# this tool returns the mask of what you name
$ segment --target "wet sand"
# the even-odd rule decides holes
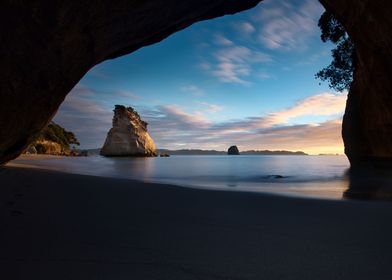
[[[249,193],[201,190],[127,180],[68,174],[52,171],[5,167],[0,170],[0,279],[102,279],[106,280],[129,279],[370,279],[392,279],[390,264],[392,257],[392,203],[381,202],[317,200]]]

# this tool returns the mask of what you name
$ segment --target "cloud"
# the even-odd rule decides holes
[[[274,5],[272,1],[265,1],[263,5],[260,6],[260,12],[252,19],[262,25],[258,35],[261,43],[270,49],[276,50],[276,49],[289,51],[296,50],[306,50],[308,39],[318,33],[317,24],[318,19],[323,12],[323,8],[318,1],[310,0],[306,0],[300,7],[293,7],[289,2],[285,1],[278,6]]]
[[[258,73],[258,77],[264,80],[267,79],[271,78],[271,75],[269,74],[265,71],[261,71]]]
[[[265,72],[260,73],[260,67],[270,66],[275,62],[271,55],[276,56],[278,61],[280,60],[279,52],[284,51],[296,51],[298,52],[307,50],[311,39],[319,36],[319,30],[317,26],[318,20],[324,9],[318,1],[310,0],[292,1],[284,0],[278,1],[264,0],[250,16],[249,20],[237,21],[232,26],[236,32],[237,37],[226,35],[224,36],[220,33],[213,33],[211,39],[213,43],[209,48],[203,50],[203,61],[198,67],[217,78],[221,82],[246,86],[250,86],[256,81],[270,78],[269,74]],[[309,54],[309,62],[315,61],[320,58],[320,54]]]
[[[209,111],[196,111],[189,113],[177,106],[165,106],[157,107],[155,113],[147,115],[147,120],[151,125],[149,129],[158,146],[164,148],[196,148],[225,150],[229,145],[236,144],[242,149],[276,149],[301,150],[311,153],[343,153],[343,146],[341,136],[341,115],[344,109],[346,95],[336,95],[329,93],[323,93],[300,100],[292,107],[263,116],[250,117],[242,119],[220,122],[211,122],[207,117]],[[293,124],[289,121],[304,116],[321,116],[328,119],[319,123]],[[198,102],[208,107],[208,103]]]
[[[62,112],[84,114],[95,114],[99,115],[105,112],[105,109],[98,103],[93,101],[93,97],[99,93],[89,88],[85,87],[78,85],[70,92],[60,108]]]
[[[209,127],[210,123],[208,119],[198,114],[193,114],[185,112],[182,108],[176,105],[163,105],[161,106],[157,106],[158,118],[164,120],[165,128],[163,129],[170,128],[180,128],[184,130],[191,130],[196,127],[203,128]]]
[[[244,22],[239,22],[235,25],[235,29],[242,35],[248,35],[254,33],[256,30],[254,26],[249,22],[243,21]]]
[[[208,71],[212,69],[212,65],[210,63],[206,62],[202,62],[197,65],[201,70]]]
[[[86,87],[82,85],[78,84],[67,96],[54,118],[54,121],[68,130],[73,131],[80,142],[82,148],[97,148],[102,146],[106,137],[107,132],[111,128],[113,113],[113,104],[108,104],[103,100],[105,100],[104,96],[110,94],[112,100],[117,103],[116,100],[121,99],[133,99],[139,97],[133,93],[125,91],[119,91],[111,92],[101,91]]]
[[[316,124],[305,124],[290,126],[284,126],[262,130],[257,134],[247,136],[248,142],[241,144],[248,149],[255,146],[264,149],[272,149],[301,150],[311,154],[326,153],[343,153],[343,143],[341,135],[341,119],[335,119]]]
[[[250,85],[250,82],[244,79],[246,77],[250,75],[252,71],[252,64],[270,62],[273,60],[269,55],[259,51],[255,51],[243,46],[233,46],[218,50],[214,56],[216,60],[215,68],[212,70],[212,74],[217,77],[218,77],[221,82],[228,83],[240,84],[245,85]]]
[[[262,116],[251,116],[246,118],[216,122],[210,120],[211,115],[223,110],[222,105],[214,104],[203,101],[195,101],[193,108],[190,112],[179,106],[171,105],[148,107],[138,107],[139,114],[149,123],[148,129],[159,148],[169,148],[173,149],[188,148],[196,148],[226,150],[229,145],[236,144],[243,150],[248,149],[276,149],[301,150],[311,153],[342,153],[343,147],[341,136],[341,116],[344,109],[346,94],[337,95],[330,93],[322,93],[300,100],[291,107]],[[94,148],[101,147],[111,126],[113,105],[102,104],[100,96],[105,93],[77,85],[67,97],[54,119],[57,123],[74,132],[81,142],[83,148]],[[305,116],[316,117],[322,117],[323,121],[303,124],[298,119]]]
[[[221,34],[215,34],[214,37],[214,43],[218,45],[226,46],[230,46],[235,44],[230,40],[225,37]]]
[[[110,76],[107,72],[103,71],[102,67],[98,66],[96,66],[89,71],[89,75],[91,75],[93,77],[97,78],[101,80],[106,79],[110,79]]]
[[[218,104],[213,104],[205,102],[202,102],[198,101],[197,104],[199,104],[203,106],[204,108],[197,112],[204,113],[211,113],[213,114],[219,112],[223,110],[223,106],[217,105]]]
[[[186,92],[191,93],[191,94],[196,96],[200,96],[204,95],[204,91],[197,86],[192,84],[188,84],[181,87],[180,86],[180,90]]]
[[[135,100],[140,100],[144,98],[132,92],[128,91],[117,91],[119,92],[111,93],[115,95],[115,97],[119,97]]]
[[[246,118],[239,120],[235,120],[224,123],[217,124],[218,128],[223,131],[230,132],[230,131],[247,133],[270,128],[288,126],[296,124],[295,120],[302,117],[308,117],[306,121],[308,124],[310,118],[321,117],[329,119],[340,119],[343,113],[347,96],[347,92],[341,94],[323,93],[311,96],[307,98],[300,100],[295,104],[293,106],[286,109],[270,113],[263,116],[255,116]],[[318,122],[310,123],[310,125],[316,124]]]
[[[246,85],[250,85],[251,83],[250,82],[243,79],[241,77],[245,76],[249,76],[249,74],[251,70],[249,65],[247,64],[241,64],[229,62],[222,62],[217,65],[215,70],[213,71],[213,75],[219,78],[220,81],[226,83],[232,83]]]
[[[249,121],[237,122],[234,127],[230,122],[226,123],[214,124],[204,119],[193,118],[194,116],[175,110],[170,110],[165,112],[160,120],[147,120],[150,124],[150,133],[155,140],[158,147],[175,149],[180,148],[193,148],[226,150],[230,145],[235,144],[239,146],[241,150],[258,149],[266,149],[275,150],[280,149],[293,150],[300,150],[311,153],[343,153],[343,146],[341,136],[341,120],[339,119],[322,122],[318,124],[303,124],[299,125],[262,128],[248,127]]]
[[[287,109],[269,114],[262,119],[266,126],[271,126],[288,123],[289,121],[299,117],[308,116],[332,116],[341,115],[343,112],[345,107],[347,96],[347,92],[340,94],[334,94],[326,92],[309,97],[299,101],[294,106]]]
[[[222,49],[217,52],[216,53],[216,57],[219,61],[223,62],[246,63],[268,62],[272,61],[272,58],[267,54],[263,53],[259,51],[254,51],[246,47],[242,46],[235,46],[228,48]]]

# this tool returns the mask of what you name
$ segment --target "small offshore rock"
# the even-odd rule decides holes
[[[170,157],[170,155],[166,153],[162,153],[161,152],[160,157]]]
[[[228,151],[228,155],[238,155],[240,154],[239,151],[238,147],[234,145],[234,146],[229,147]]]

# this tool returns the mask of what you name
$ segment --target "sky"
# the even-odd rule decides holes
[[[156,44],[142,48],[131,54],[99,64],[90,70],[72,90],[54,118],[55,122],[75,133],[84,149],[102,147],[111,124],[115,103],[134,107],[148,124],[148,130],[158,148],[177,149],[208,149],[225,150],[232,145],[237,145],[240,150],[300,150],[311,154],[328,153],[343,153],[343,144],[341,138],[341,121],[344,110],[347,92],[337,93],[330,89],[327,84],[315,79],[314,74],[330,63],[333,45],[321,42],[317,22],[324,10],[317,0],[265,0],[253,9],[236,14],[197,23],[186,29],[176,33]]]

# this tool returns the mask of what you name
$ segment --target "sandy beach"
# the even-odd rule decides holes
[[[102,279],[106,280],[129,279],[371,279],[392,279],[390,264],[392,257],[392,203],[381,202],[317,200],[249,193],[200,190],[120,179],[104,178],[24,168],[5,167],[0,169],[0,249],[0,279]]]

